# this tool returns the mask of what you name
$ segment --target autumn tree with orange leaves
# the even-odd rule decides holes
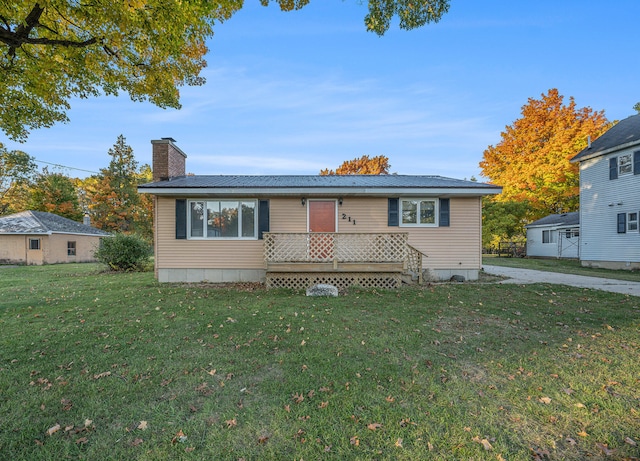
[[[372,175],[389,174],[390,165],[389,160],[386,156],[382,155],[370,158],[367,154],[361,157],[343,162],[341,166],[334,170],[325,169],[320,171],[320,175],[347,175],[351,174]]]
[[[577,108],[574,99],[570,96],[568,105],[563,103],[564,97],[555,89],[550,89],[547,94],[542,94],[540,99],[529,98],[528,103],[522,107],[522,116],[501,133],[501,141],[495,146],[491,145],[485,150],[480,165],[483,176],[489,178],[490,182],[503,187],[503,192],[494,199],[500,202],[528,202],[530,212],[528,218],[534,220],[550,214],[575,211],[579,208],[579,175],[578,166],[569,160],[587,146],[588,138],[595,139],[611,126],[603,111],[595,111],[588,107]]]

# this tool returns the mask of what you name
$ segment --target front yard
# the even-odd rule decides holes
[[[0,452],[5,459],[26,460],[75,459],[195,460],[208,459],[316,459],[561,460],[638,459],[640,436],[640,298],[553,285],[512,286],[483,283],[442,284],[390,291],[352,289],[340,298],[312,298],[286,291],[266,291],[252,284],[231,287],[158,285],[151,273],[103,274],[96,265],[60,265],[39,267],[0,268]]]

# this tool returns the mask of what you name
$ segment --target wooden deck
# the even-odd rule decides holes
[[[266,282],[268,288],[282,288],[303,289],[318,283],[330,283],[342,290],[354,285],[366,287],[397,288],[402,282],[402,274],[417,273],[418,281],[422,282],[422,254],[407,243],[408,233],[264,233],[265,262],[267,271]]]

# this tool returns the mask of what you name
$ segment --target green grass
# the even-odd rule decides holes
[[[640,271],[634,270],[613,270],[598,268],[582,267],[579,261],[575,260],[555,259],[517,258],[509,258],[483,255],[483,264],[546,271],[606,278],[640,282]]]
[[[444,284],[390,291],[352,289],[340,298],[311,298],[285,291],[266,291],[254,285],[231,287],[159,285],[150,273],[102,274],[95,265],[60,265],[39,267],[0,268],[0,447],[2,459],[23,460],[78,459],[99,460],[303,459],[350,460],[389,459],[557,460],[638,459],[640,436],[640,298],[554,285]]]

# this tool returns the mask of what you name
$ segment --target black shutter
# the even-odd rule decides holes
[[[618,213],[617,218],[617,232],[620,233],[626,233],[626,213]]]
[[[258,239],[263,239],[263,232],[269,232],[269,225],[270,221],[269,212],[269,200],[260,200],[258,210]]]
[[[176,213],[176,239],[187,239],[187,204],[186,199],[176,199],[175,209]]]
[[[614,157],[609,159],[609,180],[613,180],[618,178],[618,172],[617,157]]]
[[[439,227],[450,227],[450,199],[446,198],[440,198],[439,217]]]
[[[388,198],[388,226],[391,227],[395,226],[399,226],[399,198]]]
[[[633,163],[634,175],[640,175],[640,151],[637,151],[633,153]]]

